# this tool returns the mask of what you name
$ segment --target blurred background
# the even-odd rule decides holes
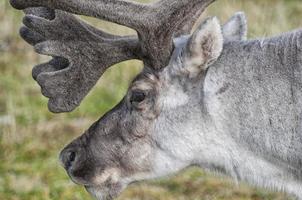
[[[47,99],[42,96],[39,87],[31,77],[31,70],[33,65],[46,61],[48,57],[36,55],[30,46],[20,39],[18,35],[18,30],[21,24],[23,13],[10,7],[8,0],[0,0],[0,200],[47,200],[51,199],[60,200],[83,200],[91,198],[83,188],[72,183],[58,162],[58,154],[61,149],[74,138],[82,133],[89,125],[117,103],[125,93],[131,79],[140,71],[142,64],[138,61],[130,61],[119,64],[107,71],[97,85],[76,111],[64,114],[52,114],[47,109]],[[210,175],[196,168],[191,168],[175,176],[159,180],[133,184],[121,195],[120,200],[206,200],[267,200],[271,199],[278,200],[291,199],[283,194],[258,189],[242,183],[234,183],[228,178],[215,175]],[[218,16],[223,23],[236,11],[244,11],[248,17],[249,38],[266,37],[302,27],[302,0],[218,0],[209,7],[203,16]],[[112,33],[125,34],[134,33],[130,29],[91,18],[84,18],[92,24],[105,29]]]

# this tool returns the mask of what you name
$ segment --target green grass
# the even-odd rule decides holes
[[[47,99],[40,94],[40,87],[31,79],[31,67],[48,59],[34,54],[32,48],[22,41],[18,35],[18,30],[21,24],[22,13],[13,9],[8,5],[7,0],[0,0],[0,119],[0,200],[32,200],[91,199],[83,188],[72,183],[57,161],[59,150],[72,139],[82,133],[90,124],[118,102],[125,93],[129,82],[141,68],[141,63],[137,61],[132,61],[121,63],[107,71],[97,85],[84,101],[78,109],[71,113],[59,114],[51,114],[47,109]],[[283,194],[257,189],[241,183],[237,185],[228,179],[207,174],[198,169],[194,168],[185,171],[175,176],[159,180],[139,183],[130,186],[119,199],[124,200],[129,199],[133,200],[140,199],[149,200],[153,199],[166,200],[274,200],[288,199]],[[241,10],[245,11],[248,17],[250,38],[268,36],[291,30],[302,26],[302,5],[300,0],[219,0],[207,10],[204,16],[217,15],[223,22],[235,12]],[[130,29],[91,18],[85,18],[93,24],[106,29],[110,32],[119,32],[124,35],[133,32]]]

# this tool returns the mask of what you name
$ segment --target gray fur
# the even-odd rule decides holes
[[[238,12],[230,18],[226,23],[223,28],[223,32],[224,38],[228,38],[228,40],[245,40],[247,37],[247,24],[245,16],[243,12]]]
[[[214,120],[217,126],[221,126],[219,131],[228,134],[240,147],[245,149],[275,165],[284,170],[284,174],[279,174],[280,178],[287,178],[301,181],[301,164],[302,142],[301,138],[302,130],[302,64],[301,56],[302,48],[302,31],[299,30],[273,38],[256,40],[244,42],[232,42],[225,44],[224,51],[217,63],[209,69],[205,82],[205,92],[208,92],[208,101],[209,113],[215,112]],[[235,63],[231,58],[237,56]],[[221,104],[219,110],[215,110],[220,106],[215,104]]]
[[[175,74],[170,79],[183,90],[183,97],[188,96],[190,103],[165,111],[158,121],[166,119],[169,123],[160,126],[161,133],[157,135],[164,152],[185,162],[198,165],[206,169],[220,171],[238,180],[243,180],[258,186],[290,193],[295,195],[298,199],[302,199],[301,155],[302,151],[302,62],[301,58],[302,46],[302,29],[271,38],[243,41],[226,41],[222,53],[216,62],[208,66],[208,70],[199,79],[201,85],[193,87],[195,80],[187,80],[174,71],[183,66],[181,53],[175,53],[169,66],[172,66],[167,74]],[[179,151],[174,148],[172,144],[178,147]],[[180,46],[182,50],[186,46]],[[181,131],[190,130],[185,133]]]

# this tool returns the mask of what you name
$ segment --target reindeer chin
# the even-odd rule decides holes
[[[95,199],[100,200],[112,200],[116,198],[122,191],[124,187],[120,184],[119,183],[115,183],[115,184],[106,185],[98,186],[85,186],[86,189]]]

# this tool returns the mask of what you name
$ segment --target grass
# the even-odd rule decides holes
[[[47,109],[47,99],[41,96],[39,86],[31,79],[31,69],[33,65],[44,61],[48,58],[36,55],[28,45],[19,38],[18,31],[21,24],[22,13],[11,8],[6,0],[0,0],[0,119],[0,200],[31,200],[66,199],[79,200],[92,199],[83,188],[72,183],[57,162],[58,153],[62,147],[88,127],[95,120],[118,102],[125,93],[129,82],[141,68],[141,63],[137,61],[130,61],[121,63],[107,71],[98,84],[77,110],[71,113],[59,114],[51,114]],[[251,200],[277,200],[290,199],[283,194],[257,189],[241,183],[237,185],[228,179],[210,175],[196,168],[191,168],[173,177],[160,180],[138,183],[130,186],[119,199],[124,200],[130,199],[135,200],[141,199],[146,200]],[[217,15],[224,22],[233,13],[240,10],[245,11],[248,18],[250,38],[269,36],[294,29],[302,26],[302,3],[298,0],[255,0],[251,1],[243,0],[219,0],[208,9],[204,16]],[[95,19],[85,18],[93,24],[106,29],[110,32],[125,34],[131,33],[132,30]]]

